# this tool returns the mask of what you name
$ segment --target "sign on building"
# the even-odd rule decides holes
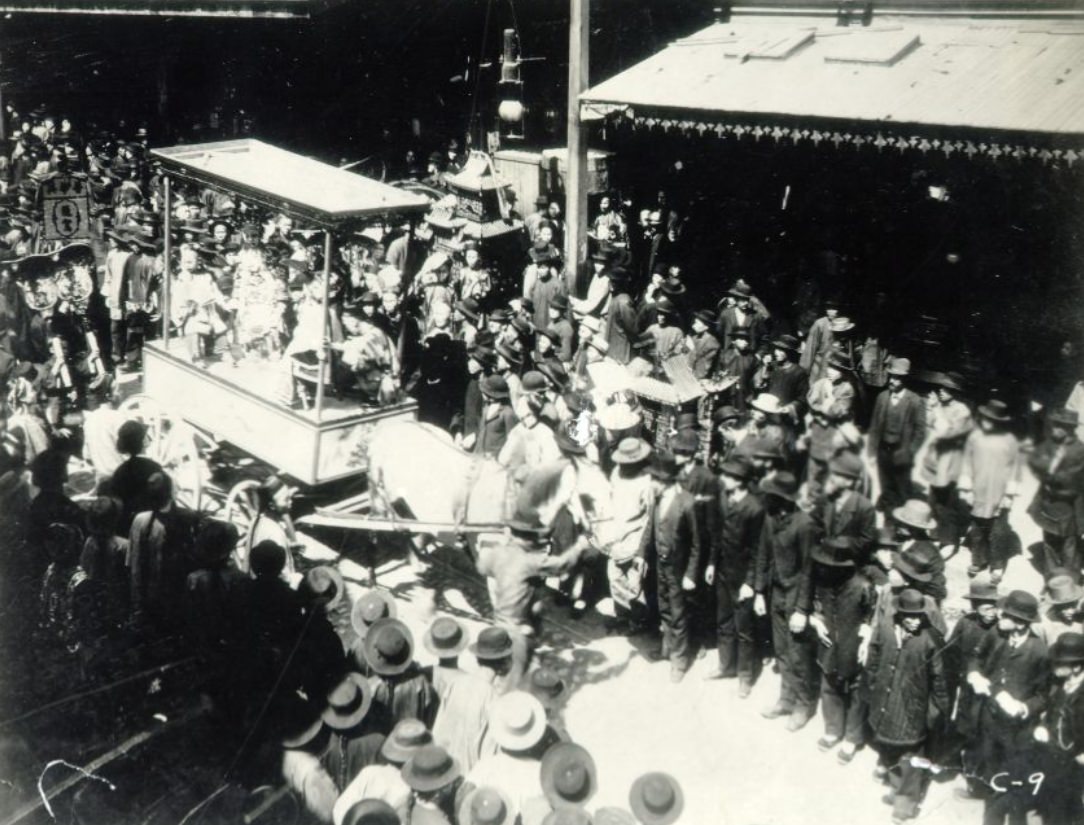
[[[42,192],[44,215],[44,239],[65,241],[90,238],[89,182],[85,178],[65,176],[57,176],[46,180],[42,183]]]

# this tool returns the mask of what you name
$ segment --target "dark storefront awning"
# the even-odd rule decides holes
[[[989,146],[1037,145],[1078,151],[1084,143],[1084,21],[968,21],[919,18],[877,19],[871,27],[838,27],[826,19],[757,17],[716,24],[675,43],[654,56],[585,92],[580,98],[587,117],[621,112],[644,124],[699,130],[798,130],[819,139],[854,138],[892,142],[959,137]]]
[[[306,18],[345,0],[0,0],[0,12],[19,12],[114,15],[274,19]]]

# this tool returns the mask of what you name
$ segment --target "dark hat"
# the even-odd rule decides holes
[[[611,285],[616,286],[625,286],[631,279],[631,274],[626,267],[618,265],[611,268],[608,274]]]
[[[549,360],[537,365],[538,371],[544,375],[557,391],[562,391],[569,385],[569,377],[567,372],[560,362],[553,360]]]
[[[846,452],[829,461],[829,472],[842,476],[850,478],[857,479],[861,477],[864,470],[862,459],[850,452]]]
[[[513,367],[517,367],[522,366],[523,360],[522,354],[518,351],[502,341],[496,345],[496,351],[498,355],[502,357]]]
[[[479,633],[475,642],[470,645],[470,652],[480,661],[490,661],[503,659],[512,655],[513,645],[510,637],[506,630],[498,627],[487,627]]]
[[[731,340],[741,340],[750,341],[751,337],[750,330],[744,326],[733,330],[728,333]]]
[[[1075,428],[1079,426],[1079,415],[1077,411],[1062,408],[1052,411],[1048,416],[1048,420],[1051,425],[1058,425],[1071,428]]]
[[[534,332],[534,328],[532,323],[523,317],[514,317],[510,322],[511,326],[515,329],[518,334],[523,337],[528,336]]]
[[[357,726],[366,715],[372,703],[373,693],[368,680],[360,674],[351,672],[328,694],[326,707],[322,714],[322,721],[335,730],[349,730]]]
[[[738,298],[751,298],[753,295],[751,288],[748,284],[741,280],[739,280],[731,288],[726,291],[726,295]]]
[[[909,499],[903,505],[892,510],[892,518],[900,524],[920,530],[928,532],[936,529],[937,523],[933,517],[932,508],[927,502],[920,499]]]
[[[136,419],[129,419],[122,424],[118,430],[116,441],[116,447],[119,452],[127,454],[142,450],[148,430],[146,423]]]
[[[875,540],[875,546],[880,547],[897,547],[903,542],[898,538],[895,527],[885,525],[877,529]]]
[[[894,598],[894,609],[897,614],[916,615],[925,615],[927,612],[925,598],[922,593],[912,588],[907,588]]]
[[[325,612],[330,612],[343,598],[345,594],[345,583],[342,575],[337,568],[327,565],[319,565],[306,572],[299,586],[299,592],[308,596],[312,600],[322,605]]]
[[[572,414],[575,415],[592,409],[592,400],[589,394],[576,390],[564,392],[562,398],[565,405]]]
[[[621,440],[613,450],[611,456],[614,463],[623,465],[636,464],[647,460],[652,454],[652,448],[644,439],[633,437],[629,437]]]
[[[555,247],[551,244],[542,245],[538,243],[529,250],[530,259],[535,265],[550,264],[560,261],[560,256]]]
[[[931,372],[926,375],[926,382],[930,385],[954,391],[960,391],[964,390],[964,380],[962,376],[955,372]]]
[[[747,447],[743,443],[743,450],[747,450],[748,455],[753,458],[777,460],[781,460],[783,456],[780,445],[775,440],[765,437],[751,436]]]
[[[548,749],[543,757],[541,764],[541,784],[544,795],[554,809],[573,807],[582,807],[587,804],[597,791],[597,771],[594,760],[586,749],[579,745],[569,742],[559,742]]]
[[[613,254],[611,250],[604,247],[600,247],[591,254],[591,260],[598,262],[607,263],[611,262],[613,259]]]
[[[719,473],[734,478],[744,481],[749,481],[753,476],[754,472],[752,466],[746,461],[738,457],[727,459],[719,468]]]
[[[897,571],[911,580],[923,583],[928,583],[934,579],[941,559],[937,547],[928,541],[916,541],[894,555],[893,566]]]
[[[401,778],[413,791],[430,792],[446,787],[463,774],[457,761],[441,746],[433,744],[420,747],[401,769]]]
[[[433,743],[432,735],[423,722],[413,718],[407,718],[398,722],[381,747],[381,755],[389,761],[398,764],[404,764],[417,752],[422,748]]]
[[[799,340],[793,335],[785,334],[775,338],[772,342],[772,347],[796,353],[800,351],[801,347]]]
[[[1009,412],[1008,406],[1002,399],[991,399],[984,404],[980,405],[977,410],[978,415],[991,421],[1002,423],[1008,423],[1012,418]]]
[[[559,293],[550,298],[549,307],[560,312],[565,312],[569,306],[568,298],[563,293]]]
[[[538,510],[532,507],[517,507],[515,514],[507,522],[508,529],[515,535],[540,541],[551,533],[551,528],[542,523]],[[526,496],[521,490],[520,497],[521,502]]]
[[[663,282],[660,288],[664,295],[672,297],[677,297],[686,293],[686,287],[677,276],[669,276]]]
[[[712,311],[704,309],[694,311],[693,318],[700,321],[710,329],[714,328],[716,321],[716,316]]]
[[[771,495],[792,502],[797,501],[799,484],[794,474],[786,471],[780,471],[766,478],[760,485],[760,492],[764,495]]]
[[[999,599],[998,586],[986,577],[976,577],[971,580],[966,598],[973,603],[978,602],[989,602],[996,603]]]
[[[1000,610],[1007,616],[1029,623],[1039,622],[1039,602],[1035,596],[1022,590],[1013,590],[999,601],[998,605]]]
[[[253,547],[249,554],[249,567],[253,573],[257,575],[277,576],[285,567],[287,555],[286,549],[273,540],[262,540]]]
[[[411,667],[413,659],[413,637],[407,625],[397,619],[385,618],[377,621],[370,628],[363,641],[364,658],[375,674],[390,676],[401,674]]]
[[[557,445],[563,455],[581,456],[586,454],[586,444],[581,443],[579,439],[571,432],[578,427],[576,419],[570,419],[556,428],[555,439]]]
[[[658,772],[652,772],[644,775],[635,780],[630,790],[629,799],[630,808],[641,825],[669,825],[679,819],[684,807],[684,796],[679,783],[670,775]]]
[[[712,415],[712,420],[715,425],[719,425],[727,421],[740,420],[741,415],[735,407],[729,405],[725,405],[715,410]]]
[[[1084,592],[1070,575],[1056,575],[1049,579],[1046,585],[1046,590],[1050,603],[1057,606],[1078,603],[1084,596]]]
[[[1052,666],[1084,664],[1084,634],[1077,632],[1067,632],[1060,635],[1051,647],[1049,654]]]
[[[380,304],[380,297],[375,291],[367,290],[361,296],[358,301],[361,306],[368,305],[375,306]]]
[[[508,323],[513,318],[513,314],[510,309],[501,307],[494,310],[489,314],[489,319],[501,323]]]
[[[825,566],[832,567],[847,568],[856,566],[853,551],[845,537],[831,537],[826,539],[814,549],[812,554],[813,560]]]
[[[674,437],[670,439],[670,448],[675,454],[685,456],[694,456],[699,450],[701,445],[700,440],[695,431],[688,429],[683,429],[678,431]]]
[[[547,667],[538,667],[529,674],[527,682],[527,690],[538,699],[546,707],[558,706],[568,693],[567,685],[557,672]]]
[[[671,315],[676,314],[676,306],[668,297],[664,296],[657,299],[655,303],[655,308],[656,314]]]
[[[830,355],[828,361],[828,365],[834,368],[845,371],[854,371],[854,366],[841,351],[833,351]]]
[[[481,786],[469,793],[462,801],[459,808],[457,821],[459,825],[511,825],[516,816],[511,799],[501,790],[491,786]]]
[[[364,638],[375,623],[383,618],[396,618],[397,610],[395,601],[391,594],[383,590],[374,588],[361,594],[359,598],[354,601],[351,611],[351,626],[359,638]]]
[[[279,716],[282,720],[282,743],[285,748],[292,749],[302,748],[314,740],[324,729],[321,706],[314,701],[303,699],[296,694],[292,694]]]
[[[679,468],[675,456],[671,453],[663,451],[656,451],[652,457],[652,461],[649,470],[650,474],[657,480],[665,482],[670,482],[676,479],[679,472]]]
[[[442,616],[435,619],[430,625],[423,637],[423,644],[425,648],[439,658],[446,658],[458,655],[468,646],[469,640],[468,634],[464,626],[453,617]]]
[[[401,821],[395,810],[385,801],[374,799],[363,799],[351,806],[343,817],[341,825],[401,825]]]
[[[539,371],[535,370],[529,370],[521,377],[521,388],[524,393],[536,393],[545,391],[548,387],[545,376]]]
[[[483,396],[492,400],[506,400],[510,397],[509,390],[507,383],[503,377],[496,375],[485,376],[480,385],[480,390]]]

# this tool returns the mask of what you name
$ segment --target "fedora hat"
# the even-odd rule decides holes
[[[933,517],[930,505],[926,502],[919,499],[909,499],[902,506],[894,508],[892,512],[892,518],[899,523],[920,530],[928,532],[936,529],[936,522]]]
[[[365,799],[357,802],[348,809],[342,820],[341,825],[401,825],[401,820],[394,808],[385,801],[374,799]]]
[[[927,611],[924,596],[918,591],[912,588],[907,588],[894,598],[893,604],[896,614],[919,615],[925,615]]]
[[[843,316],[838,316],[830,320],[829,324],[831,333],[842,333],[852,330],[855,326],[854,322],[849,317]]]
[[[608,806],[596,809],[593,820],[595,825],[639,825],[631,812],[617,807]]]
[[[719,468],[719,474],[745,481],[751,480],[753,474],[753,469],[749,462],[744,460],[739,457],[734,457],[723,462]]]
[[[480,390],[483,396],[491,400],[506,400],[510,397],[508,385],[506,381],[503,377],[496,375],[491,375],[485,377],[480,384]]]
[[[771,346],[776,349],[780,349],[797,353],[800,352],[801,346],[799,340],[795,336],[788,334],[784,334],[771,341]]]
[[[410,629],[402,621],[392,618],[383,618],[374,623],[370,628],[363,641],[363,649],[365,660],[374,673],[385,676],[399,675],[409,669],[413,660],[413,639]]]
[[[467,648],[469,641],[468,633],[462,623],[453,617],[445,616],[439,616],[428,627],[423,637],[423,644],[425,648],[439,658],[449,658],[457,655]]]
[[[1039,622],[1039,603],[1035,596],[1022,590],[1013,590],[998,602],[999,609],[1007,616],[1029,623]]]
[[[684,807],[684,795],[678,782],[670,775],[658,771],[644,775],[635,780],[630,790],[629,801],[630,807],[641,825],[668,825],[679,819]]]
[[[512,691],[497,698],[491,707],[490,716],[490,729],[494,739],[502,749],[510,751],[524,751],[536,745],[542,738],[546,728],[545,710],[537,698],[524,691]]]
[[[640,463],[648,459],[652,454],[652,449],[644,439],[630,437],[622,439],[614,449],[611,455],[613,461],[617,464],[627,465]]]
[[[1050,660],[1053,665],[1069,665],[1084,664],[1084,634],[1077,632],[1066,632],[1059,636],[1050,649]]]
[[[550,708],[559,705],[568,693],[567,684],[556,671],[546,667],[538,667],[529,674],[527,682],[527,690],[541,702],[544,707]]]
[[[1046,585],[1046,593],[1051,604],[1056,606],[1079,603],[1084,596],[1084,592],[1078,584],[1074,581],[1070,575],[1056,575],[1049,580]]]
[[[964,388],[964,380],[962,376],[955,372],[941,372],[935,371],[926,374],[926,383],[933,386],[955,391],[962,391]]]
[[[798,496],[799,484],[793,473],[786,471],[780,471],[766,478],[760,485],[760,492],[764,495],[771,495],[792,502],[797,501]]]
[[[509,308],[501,307],[492,311],[489,316],[489,320],[504,324],[509,322],[513,317],[513,313]]]
[[[886,370],[887,374],[891,376],[902,377],[909,376],[911,369],[911,363],[909,359],[905,358],[890,358]]]
[[[753,294],[751,287],[742,280],[738,280],[732,287],[727,290],[725,294],[728,296],[739,298],[751,298]]]
[[[401,770],[401,778],[413,790],[421,792],[431,792],[447,786],[462,775],[461,768],[457,760],[450,755],[442,746],[431,744],[419,748],[403,766]]]
[[[893,567],[903,575],[912,580],[923,583],[927,583],[933,580],[936,574],[940,554],[937,549],[931,542],[919,541],[913,543],[900,552],[895,554],[893,561]]]
[[[433,742],[432,735],[423,722],[413,718],[407,718],[398,722],[381,747],[381,755],[390,762],[401,765],[406,763],[417,751]]]
[[[627,430],[637,426],[642,422],[639,413],[626,404],[618,403],[604,407],[598,412],[597,419],[600,426],[612,432]]]
[[[516,814],[510,798],[501,790],[492,786],[481,786],[469,793],[462,801],[459,807],[457,822],[461,825],[512,825]]]
[[[308,596],[315,602],[321,605],[326,612],[330,612],[341,602],[345,595],[345,583],[342,575],[338,569],[329,565],[319,565],[306,572],[299,586],[299,591]]]
[[[558,293],[551,298],[549,304],[549,308],[564,312],[569,308],[569,302],[567,296],[562,293]]]
[[[777,415],[783,412],[779,399],[776,395],[768,393],[760,393],[750,401],[750,407],[766,414],[773,415]]]
[[[381,589],[374,588],[363,593],[354,603],[351,610],[351,626],[359,638],[364,638],[374,623],[385,618],[397,618],[397,609],[395,601],[391,594]]]
[[[976,577],[971,580],[966,598],[973,603],[978,602],[991,602],[996,603],[999,599],[998,589],[996,584],[986,577]]]
[[[505,342],[502,341],[496,344],[496,351],[499,356],[504,358],[511,367],[518,367],[522,366],[523,360],[522,354]]]
[[[327,698],[327,705],[322,714],[322,721],[335,730],[349,730],[357,726],[364,718],[372,704],[373,692],[368,680],[360,674],[352,672],[347,674],[339,684],[331,690]]]
[[[862,459],[850,452],[845,452],[829,461],[828,467],[830,472],[847,478],[858,479],[862,477],[864,469]]]
[[[552,532],[552,528],[542,522],[537,507],[523,507],[517,506],[516,512],[507,522],[508,529],[514,534],[537,540],[541,540]],[[521,491],[521,500],[523,495]]]
[[[470,651],[478,661],[491,661],[504,659],[512,655],[513,649],[513,643],[507,631],[498,627],[486,627],[479,633],[475,642],[469,645]]]
[[[856,567],[853,551],[844,537],[832,537],[825,540],[814,549],[812,555],[813,560],[825,566],[832,567]]]
[[[712,311],[705,309],[700,309],[693,313],[693,319],[698,320],[706,326],[710,330],[715,328],[716,322],[716,316]]]
[[[1051,425],[1058,425],[1071,428],[1075,428],[1079,426],[1079,416],[1078,411],[1061,408],[1053,411],[1048,415],[1048,420]]]
[[[660,451],[656,451],[653,455],[649,470],[652,477],[661,482],[671,482],[675,480],[679,473],[679,466],[673,454],[668,452]]]
[[[977,411],[978,415],[991,421],[1002,423],[1008,423],[1012,417],[1009,412],[1008,406],[1002,399],[992,399],[978,407]]]
[[[584,807],[597,792],[597,769],[593,759],[586,749],[579,745],[569,742],[560,742],[550,747],[543,757],[541,764],[541,784],[544,795],[554,809],[573,807]]]

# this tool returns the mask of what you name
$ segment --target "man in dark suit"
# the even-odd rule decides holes
[[[863,468],[861,459],[848,451],[829,462],[828,477],[824,487],[825,500],[819,512],[825,539],[841,539],[858,565],[863,566],[876,538],[876,516],[875,509],[870,501],[854,489],[861,477]]]
[[[696,378],[701,379],[708,379],[715,371],[720,351],[720,343],[714,332],[715,320],[712,314],[706,310],[701,310],[694,313],[691,326],[692,332],[692,346],[688,356],[691,368]]]
[[[680,682],[691,663],[688,594],[695,589],[695,577],[700,565],[702,542],[697,522],[694,496],[682,487],[678,464],[671,453],[656,453],[650,471],[655,482],[649,508],[648,522],[644,530],[640,556],[655,564],[659,610],[662,626],[662,655],[671,659],[671,682]]]
[[[775,365],[768,380],[767,393],[777,397],[782,407],[789,412],[795,421],[799,419],[803,405],[808,395],[809,383],[809,376],[798,362],[800,348],[797,339],[790,335],[782,335],[771,343]]]
[[[751,288],[743,281],[739,280],[726,294],[733,304],[721,310],[718,321],[718,331],[721,344],[725,348],[730,342],[732,333],[738,329],[746,329],[749,334],[751,347],[754,351],[767,333],[767,318],[763,315],[755,304],[755,299]]]
[[[611,295],[604,333],[609,357],[622,364],[626,364],[632,359],[632,343],[638,336],[636,311],[633,304],[633,300],[629,293],[629,272],[623,267],[615,267],[610,273],[610,285]]]
[[[1062,635],[1050,648],[1050,659],[1056,684],[1040,726],[1035,730],[1035,739],[1043,745],[1045,786],[1039,796],[1038,810],[1044,825],[1069,825],[1084,821],[1084,804],[1080,790],[1084,783],[1084,662],[1084,634],[1070,632]]]
[[[511,405],[508,385],[504,378],[498,375],[491,375],[481,379],[480,388],[484,403],[482,419],[479,423],[478,436],[474,444],[473,452],[480,455],[494,457],[500,452],[516,422],[516,417]]]
[[[758,497],[749,489],[755,472],[746,460],[733,459],[720,466],[722,493],[720,500],[721,517],[712,541],[711,556],[706,573],[706,581],[715,586],[717,605],[717,632],[718,660],[704,678],[710,679],[739,677],[738,696],[744,698],[748,697],[759,671],[755,642],[755,622],[753,610],[756,556],[764,523],[764,508]]]
[[[1080,538],[1084,525],[1084,444],[1077,438],[1076,430],[1080,422],[1076,411],[1060,409],[1051,413],[1048,419],[1050,434],[1031,457],[1029,464],[1039,483],[1039,488],[1028,510],[1029,514],[1043,532],[1042,552],[1039,558],[1041,571],[1046,578],[1054,568],[1063,568],[1079,583],[1083,561],[1080,546]]]
[[[757,364],[755,356],[750,352],[748,330],[736,330],[731,334],[729,346],[719,351],[717,373],[721,376],[736,379],[736,383],[721,395],[722,402],[731,405],[740,412],[745,411],[751,394],[752,380]]]
[[[887,369],[888,387],[878,395],[874,407],[869,430],[868,445],[869,454],[876,462],[881,492],[878,502],[878,508],[887,513],[912,497],[911,476],[916,455],[925,438],[924,403],[918,395],[904,385],[904,378],[911,372],[909,359],[897,358],[890,361]]]

